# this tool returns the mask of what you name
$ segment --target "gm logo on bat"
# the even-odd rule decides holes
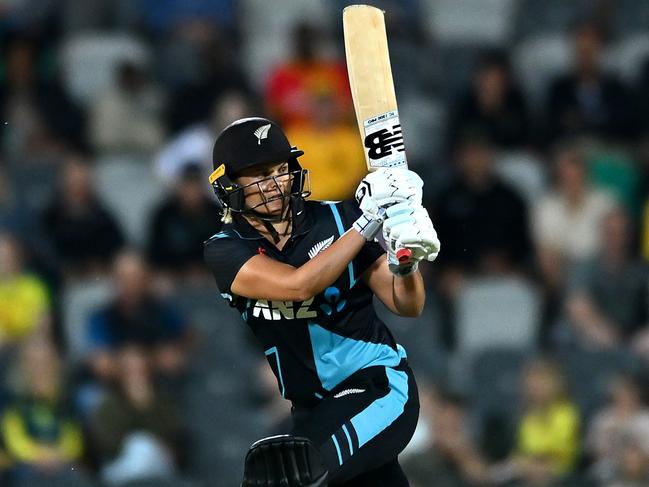
[[[402,152],[405,150],[401,128],[401,124],[396,124],[391,127],[391,131],[387,128],[383,128],[366,136],[364,140],[364,145],[368,150],[368,157],[373,160],[381,159],[392,154],[394,150],[398,152]]]

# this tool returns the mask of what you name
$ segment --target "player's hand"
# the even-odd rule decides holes
[[[382,168],[365,176],[357,188],[355,196],[360,208],[363,212],[374,216],[378,214],[379,208],[386,208],[397,203],[404,202],[421,205],[423,182],[417,174],[410,170],[397,168]]]
[[[409,203],[399,203],[386,208],[386,218],[383,223],[383,237],[390,251],[395,252],[401,248],[408,248],[412,251],[411,261],[418,262],[422,260],[434,261],[437,257],[441,247],[438,237],[427,211],[423,206]]]

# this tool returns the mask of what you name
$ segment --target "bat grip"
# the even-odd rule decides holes
[[[410,249],[406,248],[401,248],[396,251],[396,256],[399,263],[399,265],[406,265],[410,263],[412,255],[412,251]]]

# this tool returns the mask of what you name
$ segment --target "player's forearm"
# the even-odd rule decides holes
[[[237,295],[253,299],[262,299],[292,301],[304,301],[323,291],[334,282],[345,270],[349,262],[353,259],[366,243],[366,239],[354,230],[350,230],[329,247],[301,266],[297,268],[261,255],[251,258],[239,271],[231,287],[232,291]]]
[[[405,277],[393,277],[392,292],[394,305],[399,315],[409,317],[416,317],[422,314],[425,302],[425,290],[423,280],[419,271]]]

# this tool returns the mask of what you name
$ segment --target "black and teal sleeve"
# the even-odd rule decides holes
[[[251,258],[257,254],[249,243],[221,233],[216,235],[204,243],[204,260],[212,272],[216,280],[217,285],[221,293],[231,294],[231,286],[239,271],[246,262]]]

